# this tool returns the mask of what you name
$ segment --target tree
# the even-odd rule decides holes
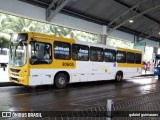
[[[41,33],[47,34],[51,34],[57,36],[71,38],[77,40],[85,41],[90,42],[96,43],[98,42],[98,38],[97,34],[93,34],[81,31],[80,31],[73,29],[61,26],[50,24],[44,23],[23,18],[14,16],[1,13],[0,14],[0,36],[9,41],[10,37],[10,34],[8,33],[13,33],[24,32],[31,31]]]
[[[10,25],[9,26],[12,31],[13,29],[13,32],[20,32],[27,31],[31,31],[31,29],[35,29],[33,27],[35,26],[31,23],[34,21],[31,20],[22,18],[9,15],[8,14],[8,18],[10,22]]]
[[[10,28],[10,22],[8,18],[5,14],[0,13],[0,37],[2,37],[8,41],[9,41],[10,37],[10,34],[8,34],[13,32]]]
[[[9,43],[7,39],[3,37],[0,37],[0,41],[1,47],[0,48],[9,48]]]

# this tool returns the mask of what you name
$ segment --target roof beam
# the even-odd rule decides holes
[[[52,2],[47,9],[47,10],[51,10],[55,5],[55,2],[57,1],[53,0]]]
[[[114,1],[119,4],[122,5],[128,8],[131,8],[132,6],[131,6],[123,2],[123,1],[120,0],[111,0]],[[160,24],[160,21],[154,18],[151,17],[152,16],[146,15],[146,14],[143,14],[143,16],[157,23]],[[136,12],[140,13],[140,10],[138,10]],[[135,11],[135,10],[134,10]]]
[[[63,9],[62,8],[61,13],[72,16],[78,18],[89,21],[102,25],[106,25],[110,22],[108,21],[106,21],[101,19],[95,18],[92,16],[88,15],[84,15],[80,13],[79,13],[76,11],[71,11],[66,9]],[[138,36],[142,34],[142,33],[128,28],[121,26],[123,27],[118,28],[118,30],[132,34]],[[150,39],[157,42],[158,40],[159,42],[159,39],[151,36]]]
[[[142,41],[146,39],[151,37],[152,36],[156,34],[159,34],[160,28],[160,26],[154,25],[156,26],[154,26],[150,29],[147,30],[143,33],[139,35],[139,38],[142,38],[137,41]]]
[[[109,34],[113,31],[120,27],[126,23],[131,19],[134,19],[142,15],[155,9],[159,7],[160,7],[160,4],[155,4],[153,0],[149,1],[151,2],[144,0],[142,0],[142,1],[135,5],[133,7],[126,11],[124,13],[117,17],[112,21],[108,24],[108,34]],[[144,8],[146,7],[143,5],[147,4],[150,5],[148,8]],[[152,4],[149,3],[152,2]],[[138,11],[140,12],[137,12]]]
[[[152,30],[148,31],[149,33],[147,35],[145,34],[140,35],[143,37],[141,39],[139,36],[138,42],[142,41],[150,37],[156,33],[152,31],[154,30],[150,29]]]
[[[52,2],[47,9],[46,14],[46,19],[47,21],[51,21],[52,18],[56,16],[56,14],[60,12],[71,0],[60,0],[56,1],[58,0],[53,0]],[[54,12],[51,11],[52,9],[53,11]]]
[[[108,25],[108,23],[111,22],[103,19],[97,18],[93,16],[87,14],[83,15],[83,14],[77,11],[71,11],[63,8],[60,12],[67,15],[79,18],[85,20],[89,21],[102,25]],[[134,35],[138,35],[137,36],[142,34],[142,33],[132,29],[127,28],[123,26],[122,26],[118,28],[118,30],[129,33]],[[47,9],[50,4],[46,3],[43,4],[41,3],[38,4],[37,0],[36,2],[25,0],[18,0],[24,2],[34,5],[38,6],[37,5],[43,8],[46,8]],[[159,39],[151,36],[150,39],[154,41],[159,41]],[[127,7],[130,8],[131,6],[126,5],[128,6],[122,4],[122,5]],[[119,0],[112,0],[115,1],[121,1]]]
[[[158,31],[153,31],[155,32],[151,31],[151,33],[145,37],[138,40],[138,42],[142,41],[151,37],[153,37],[151,36],[157,34]]]

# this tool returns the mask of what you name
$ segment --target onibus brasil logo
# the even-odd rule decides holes
[[[40,112],[39,112],[2,112],[1,117],[23,117],[21,118],[26,117],[34,117],[32,118],[36,117],[38,118],[43,116],[42,115]]]

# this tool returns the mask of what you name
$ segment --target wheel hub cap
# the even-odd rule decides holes
[[[65,83],[65,79],[62,77],[60,77],[58,81],[60,85],[61,84],[64,84]]]

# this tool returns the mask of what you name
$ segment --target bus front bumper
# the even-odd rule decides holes
[[[14,83],[23,85],[28,86],[28,81],[27,83],[28,79],[27,81],[28,76],[21,77],[9,76],[9,80],[12,82],[14,82]]]

